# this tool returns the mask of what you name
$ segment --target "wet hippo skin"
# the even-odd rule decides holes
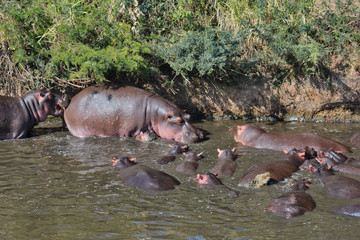
[[[360,132],[355,133],[350,139],[349,138],[351,144],[358,149],[360,149]]]
[[[102,85],[88,87],[76,95],[72,100],[69,106],[65,111],[65,120],[69,130],[73,135],[78,137],[97,136],[136,136],[142,132],[156,133],[159,137],[184,143],[190,143],[195,142],[203,138],[202,132],[191,125],[188,121],[190,116],[185,114],[176,106],[165,99],[138,88],[132,87],[119,87]]]
[[[192,175],[190,174],[195,174],[199,164],[198,163],[199,160],[204,157],[203,156],[202,153],[199,153],[192,152],[188,153],[183,153],[184,157],[185,157],[182,163],[177,166],[175,170],[182,173]]]
[[[128,157],[123,157],[119,158],[115,157],[112,159],[113,167],[119,168],[119,176],[121,181],[126,185],[148,190],[161,191],[172,190],[178,185],[180,185],[180,183],[177,179],[170,175],[162,171],[149,167],[145,165],[138,165],[133,161],[135,160]]]
[[[332,210],[333,212],[356,217],[360,217],[360,203],[356,204],[345,206]]]
[[[228,187],[223,184],[220,179],[218,179],[216,175],[212,173],[208,172],[209,173],[201,174],[197,174],[196,178],[194,178],[194,182],[195,180],[199,185],[203,187],[210,186],[222,186],[226,188],[228,192],[229,195],[234,197],[238,197],[239,193],[235,190]]]
[[[316,204],[312,197],[304,191],[309,187],[310,181],[304,179],[302,180],[293,180],[291,184],[292,191],[286,193],[269,203],[267,209],[273,213],[279,216],[284,216],[282,217],[290,218],[299,216],[303,215],[306,211],[312,211],[316,206]]]
[[[306,155],[306,153],[303,153],[303,150],[299,150],[293,149],[287,153],[284,160],[274,161],[269,162],[255,166],[246,171],[246,172],[239,180],[239,186],[249,186],[259,174],[269,173],[270,178],[268,183],[275,183],[279,181],[283,181],[284,179],[289,177],[295,172],[299,170],[299,168],[305,159],[302,155]]]
[[[348,152],[352,152],[349,147],[339,142],[314,134],[310,133],[288,133],[272,132],[268,132],[256,126],[249,124],[241,126],[237,126],[236,130],[234,133],[234,140],[246,146],[251,146],[249,147],[268,149],[278,151],[289,150],[294,148],[301,149],[307,146],[308,147],[313,148],[318,151],[321,150],[327,150],[332,149],[335,151]]]
[[[69,104],[69,99],[66,94],[62,95],[53,93],[49,90],[38,90],[30,92],[23,97],[16,97],[0,96],[0,140],[7,139],[15,139],[27,137],[30,130],[41,122],[45,121],[48,115],[61,116],[64,110]]]
[[[232,176],[236,169],[238,165],[236,161],[236,160],[238,156],[235,152],[237,148],[232,148],[234,149],[222,149],[224,150],[217,149],[218,153],[218,159],[219,159],[215,166],[210,170],[210,172],[215,174],[217,177],[221,178],[232,177]]]
[[[309,170],[317,176],[319,177],[324,186],[327,193],[332,196],[350,199],[360,198],[360,182],[354,179],[344,176],[336,175],[327,169],[327,166],[318,164],[313,164],[313,163],[309,165]]]
[[[170,149],[169,150],[166,156],[164,156],[156,160],[156,162],[162,165],[169,164],[167,163],[172,162],[176,160],[176,155],[180,153],[182,153],[188,150],[188,145],[184,144],[177,144],[173,145],[169,144]]]

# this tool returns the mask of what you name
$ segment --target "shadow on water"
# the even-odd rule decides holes
[[[139,142],[132,138],[91,137],[82,139],[72,136],[68,131],[61,129],[61,123],[55,122],[48,125],[41,125],[35,129],[33,137],[27,139],[0,141],[0,194],[1,222],[0,239],[171,239],[353,239],[357,239],[360,234],[355,227],[359,219],[332,213],[331,209],[351,203],[358,203],[358,200],[346,200],[327,196],[319,180],[306,172],[296,172],[294,177],[301,178],[308,177],[313,183],[307,192],[315,199],[317,206],[314,211],[293,219],[286,219],[272,215],[266,209],[267,204],[276,197],[289,190],[289,180],[258,189],[238,187],[237,181],[247,169],[257,164],[282,159],[283,153],[246,147],[234,142],[232,133],[228,129],[245,122],[234,120],[223,120],[194,122],[195,126],[206,131],[207,141],[190,144],[190,151],[203,152],[204,158],[199,161],[198,173],[204,173],[213,167],[217,160],[217,149],[237,147],[239,165],[233,177],[222,180],[224,184],[239,191],[240,195],[236,198],[229,197],[226,189],[221,187],[201,188],[194,183],[193,176],[184,175],[175,171],[176,166],[185,158],[181,155],[177,155],[176,160],[166,165],[157,165],[156,160],[167,153],[170,144],[175,142],[159,139],[145,143]],[[166,192],[145,191],[123,185],[119,180],[118,171],[111,167],[112,156],[135,156],[138,162],[165,171],[180,180],[182,184],[174,190]],[[360,124],[340,124],[288,123],[255,123],[267,131],[312,132],[349,144],[349,138],[354,132],[360,130]],[[353,149],[352,157],[360,159],[360,150]]]

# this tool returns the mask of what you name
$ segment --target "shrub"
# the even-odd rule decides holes
[[[234,67],[235,60],[239,54],[238,47],[242,40],[239,35],[234,35],[233,32],[227,31],[217,31],[213,29],[208,29],[203,31],[195,31],[183,32],[179,35],[175,35],[174,38],[157,48],[157,55],[173,69],[176,75],[181,75],[184,77],[191,75],[201,77],[208,76],[219,77],[227,71],[225,70]]]

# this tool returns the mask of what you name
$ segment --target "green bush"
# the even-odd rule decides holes
[[[190,75],[202,77],[207,76],[219,77],[226,72],[226,69],[234,67],[235,61],[239,54],[238,47],[242,40],[239,35],[236,35],[229,31],[217,31],[213,29],[207,29],[207,30],[196,32],[195,31],[183,32],[157,48],[157,53],[159,57],[169,64],[174,71],[176,75],[181,75],[185,77]]]
[[[124,1],[70,1],[66,0],[54,1],[37,0],[31,1],[12,1],[0,3],[4,10],[3,20],[0,26],[4,41],[13,52],[13,58],[15,62],[34,74],[47,78],[59,77],[64,79],[83,78],[88,78],[100,83],[114,72],[120,72],[132,75],[137,75],[147,68],[147,60],[143,57],[150,53],[150,49],[145,42],[136,37],[129,24],[123,21],[129,18],[128,13],[119,11],[121,7],[125,8]]]

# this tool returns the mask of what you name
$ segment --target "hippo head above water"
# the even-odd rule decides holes
[[[152,104],[147,107],[149,107],[148,112],[154,132],[162,138],[172,140],[183,143],[191,143],[199,141],[203,138],[203,134],[200,130],[195,128],[189,123],[190,115],[182,112],[178,107],[166,100],[157,96],[152,99]]]
[[[54,93],[49,90],[40,89],[42,90],[32,91],[30,92],[23,97],[23,99],[27,107],[32,113],[34,117],[37,125],[40,121],[41,122],[45,121],[48,115],[58,116],[62,116],[66,107],[68,106],[70,101],[69,97],[65,94],[63,95]]]
[[[122,169],[133,166],[137,164],[135,161],[136,161],[136,158],[124,157],[113,157],[112,160],[112,166],[118,168],[118,169]]]

